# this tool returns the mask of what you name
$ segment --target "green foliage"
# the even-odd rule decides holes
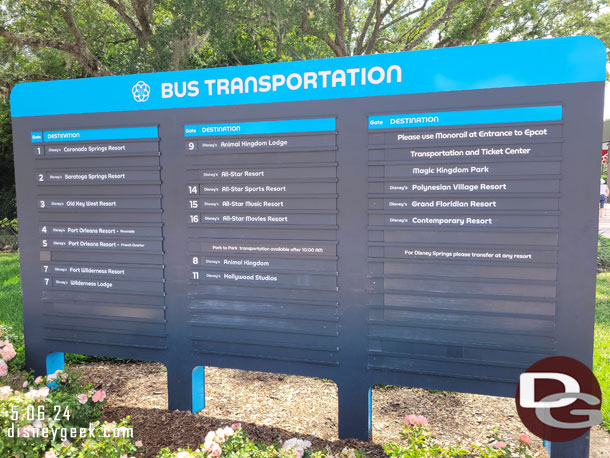
[[[31,378],[18,387],[12,388],[8,386],[0,387],[0,432],[2,436],[0,443],[0,456],[9,456],[38,457],[47,450],[62,443],[64,448],[69,441],[77,444],[90,435],[100,417],[106,393],[94,391],[90,385],[84,386],[79,380],[77,374],[70,370],[56,372],[46,377]]]
[[[12,219],[4,218],[0,220],[0,249],[8,248],[10,250],[14,251],[18,249],[18,224],[17,219]],[[3,197],[0,193],[0,199]]]
[[[0,105],[0,221],[4,218],[12,219],[17,216],[16,209],[15,189],[14,170],[12,148],[12,131],[10,113],[8,104],[4,103]],[[3,239],[2,231],[0,228],[0,246],[4,243]]]
[[[598,244],[597,263],[599,271],[605,271],[610,270],[610,239],[599,234],[598,239]]]
[[[19,255],[15,253],[0,253],[0,323],[8,326],[11,330],[14,341],[18,335],[19,341],[23,341],[23,326],[21,288],[19,261]]]
[[[91,458],[112,457],[131,456],[138,448],[133,442],[129,432],[123,435],[122,432],[126,432],[131,430],[129,422],[130,418],[128,417],[117,423],[109,423],[99,424],[99,422],[92,423],[94,432],[92,437],[76,441],[66,446],[62,444],[56,445],[53,449],[57,458]],[[115,431],[120,434],[115,436]]]
[[[602,391],[602,403],[603,425],[606,429],[610,430],[610,273],[599,273],[597,279],[596,304],[595,327],[594,353],[593,362],[593,371],[596,376]]]
[[[383,446],[383,450],[389,458],[403,458],[456,457],[469,455],[467,451],[456,447],[445,448],[439,447],[428,431],[425,425],[416,424],[414,425],[406,425],[401,433],[402,445],[395,442],[391,442]],[[492,456],[500,456],[498,455],[489,455]]]
[[[204,444],[195,450],[189,448],[172,451],[168,448],[162,449],[156,458],[206,458],[220,456],[230,458],[321,458],[329,457],[340,458],[362,458],[367,457],[364,453],[354,449],[344,448],[340,453],[333,453],[329,450],[323,451],[312,451],[307,449],[312,443],[295,438],[287,441],[283,445],[275,444],[268,445],[252,441],[242,429],[239,424],[235,424],[231,427],[220,428],[215,431],[210,431],[206,436]]]
[[[0,324],[0,340],[8,340],[12,345],[17,355],[7,363],[9,372],[21,371],[25,366],[25,357],[24,338],[22,332],[16,332],[9,326]]]
[[[493,429],[493,445],[484,446],[472,444],[473,453],[458,447],[442,447],[438,445],[427,429],[427,422],[425,417],[410,415],[404,419],[404,428],[400,435],[402,440],[401,444],[393,442],[383,445],[383,450],[389,458],[429,458],[433,457],[450,458],[465,456],[481,458],[519,457],[532,458],[529,454],[531,439],[526,435],[521,435],[518,444],[513,447],[498,436],[497,430]]]
[[[162,449],[157,456],[157,458],[175,458],[182,455],[191,458],[206,458],[209,456],[219,456],[211,453],[213,446],[217,452],[221,452],[223,456],[234,458],[278,458],[282,457],[289,458],[294,458],[294,455],[290,455],[286,453],[282,454],[278,447],[274,445],[267,446],[253,441],[249,438],[241,428],[237,428],[232,435],[222,439],[215,438],[207,441],[195,450],[189,448],[172,451],[167,448]],[[184,452],[188,453],[187,456]]]

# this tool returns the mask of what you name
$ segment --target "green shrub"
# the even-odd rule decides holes
[[[0,457],[39,458],[92,458],[125,456],[138,449],[133,440],[133,431],[128,425],[129,419],[124,419],[120,424],[110,423],[100,424],[100,418],[106,395],[102,390],[95,390],[89,385],[83,385],[79,379],[79,374],[69,368],[64,371],[58,371],[45,377],[40,376],[35,378],[28,376],[22,381],[13,380],[13,386],[0,386]],[[0,327],[0,379],[20,373],[10,374],[20,364],[17,358],[22,351],[23,341],[17,339],[8,327]]]
[[[403,421],[403,430],[400,435],[402,440],[401,444],[393,442],[383,445],[383,450],[389,458],[425,458],[434,457],[451,458],[464,456],[482,458],[518,457],[533,458],[529,454],[531,446],[531,440],[529,436],[521,434],[517,445],[513,446],[499,437],[496,430],[492,430],[494,434],[492,445],[483,446],[474,444],[470,447],[476,452],[473,453],[458,447],[440,447],[427,429],[428,423],[424,416],[407,415]]]
[[[0,429],[2,436],[0,443],[0,456],[38,456],[58,444],[77,443],[89,436],[90,426],[100,419],[105,393],[81,384],[76,373],[68,371],[59,371],[46,377],[38,377],[24,381],[21,387],[23,390],[14,390],[7,386],[0,387]]]
[[[93,430],[93,437],[89,437],[85,439],[68,444],[64,443],[56,446],[43,457],[46,458],[81,458],[124,457],[130,456],[139,448],[133,443],[131,434],[127,432],[132,430],[129,424],[129,416],[118,423],[108,423],[100,424],[97,422],[91,425]]]
[[[0,189],[0,219],[5,218],[10,218],[8,219],[16,218],[17,214],[16,202],[15,189],[14,185],[6,189]]]
[[[18,371],[24,369],[25,365],[25,356],[24,339],[23,334],[15,333],[10,326],[0,324],[0,341],[8,340],[16,353],[16,355],[10,360],[6,361],[9,371]]]
[[[17,219],[12,219],[4,218],[0,220],[0,249],[5,249],[7,248],[14,251],[18,249],[18,223]]]
[[[606,271],[610,270],[610,239],[599,234],[598,239],[598,244],[597,263],[599,271]]]

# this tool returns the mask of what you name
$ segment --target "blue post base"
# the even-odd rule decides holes
[[[205,381],[204,366],[198,366],[193,369],[192,374],[192,412],[195,413],[200,411],[205,408]]]
[[[64,353],[57,352],[46,355],[46,375],[48,376],[54,373],[59,370],[63,370],[65,365],[65,357]],[[57,388],[57,384],[56,380],[51,382],[46,385],[50,388]]]
[[[192,371],[187,368],[167,364],[168,386],[168,406],[170,410],[190,411],[195,413],[201,410],[205,407],[205,390],[204,367],[200,366],[195,367]]]

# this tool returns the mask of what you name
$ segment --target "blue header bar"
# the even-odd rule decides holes
[[[45,131],[43,134],[44,142],[48,143],[55,142],[103,141],[106,140],[123,140],[146,139],[158,139],[158,126],[147,126],[145,127],[109,128],[99,129],[83,129],[77,130]],[[32,133],[32,141],[34,144],[34,133]]]
[[[604,81],[606,77],[606,48],[600,40],[589,36],[582,36],[462,47],[293,62],[170,72],[19,84],[11,92],[11,111],[13,117],[55,115],[255,104],[438,92]]]
[[[34,143],[39,143],[43,142],[43,132],[31,132],[31,142]]]
[[[562,120],[562,106],[539,106],[535,107],[527,107],[477,110],[441,112],[417,113],[374,116],[369,116],[369,129],[382,129],[411,128],[431,126],[445,126],[479,124],[511,123],[520,122],[557,121]]]
[[[321,118],[317,119],[305,119],[251,122],[228,123],[216,124],[186,125],[184,128],[184,136],[189,137],[240,135],[248,135],[267,134],[290,133],[336,131],[336,125],[335,118]]]

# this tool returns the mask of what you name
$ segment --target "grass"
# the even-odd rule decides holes
[[[610,272],[604,272],[597,275],[594,364],[593,365],[595,374],[602,388],[602,394],[603,400],[602,409],[604,421],[603,426],[610,431]],[[0,323],[10,325],[16,333],[22,333],[23,325],[22,317],[19,260],[18,254],[12,253],[0,253]],[[71,356],[76,361],[85,362],[90,358],[77,355]]]
[[[604,272],[597,275],[596,306],[594,356],[593,369],[602,389],[602,400],[603,426],[610,431],[610,272]]]
[[[0,323],[7,324],[13,328],[15,332],[22,333],[23,323],[21,301],[21,290],[19,260],[19,255],[15,253],[0,253]]]

